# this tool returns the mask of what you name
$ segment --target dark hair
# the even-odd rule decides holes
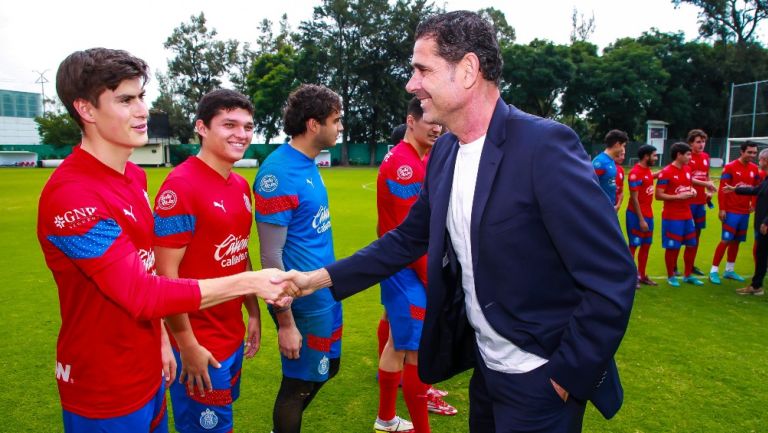
[[[401,124],[393,128],[391,135],[391,144],[395,145],[399,144],[404,138],[407,128],[407,124]]]
[[[680,142],[675,142],[670,148],[670,153],[672,161],[673,161],[677,158],[678,154],[683,154],[691,151],[691,147],[686,143]]]
[[[747,148],[752,147],[758,148],[758,143],[750,140],[747,140],[740,145],[740,149],[742,152],[746,151]]]
[[[653,146],[648,144],[646,144],[639,147],[637,155],[640,160],[644,159],[645,155],[650,155],[655,152],[657,152],[657,148]]]
[[[689,130],[687,137],[687,143],[692,143],[696,138],[700,137],[704,139],[705,141],[708,137],[707,135],[703,130],[699,129],[694,129],[690,131]]]
[[[612,147],[616,144],[621,143],[626,143],[629,141],[627,133],[618,129],[614,129],[609,131],[606,135],[604,141],[606,149]]]
[[[254,111],[253,105],[247,97],[237,91],[226,89],[218,89],[209,92],[202,97],[198,103],[195,121],[200,120],[208,127],[210,127],[210,120],[222,111],[231,111],[239,108],[248,111],[252,116]],[[202,137],[198,134],[199,139],[202,141]]]
[[[299,88],[293,91],[289,96],[283,111],[284,132],[292,137],[298,136],[306,132],[306,122],[310,119],[314,119],[323,124],[329,116],[335,112],[341,112],[341,98],[333,91],[322,85],[302,84]]]
[[[426,38],[433,38],[437,47],[437,53],[440,57],[453,64],[457,63],[468,53],[472,52],[479,58],[480,70],[485,79],[499,84],[503,63],[493,24],[484,19],[477,13],[461,10],[431,16],[418,24],[415,34],[415,40]]]
[[[59,66],[56,77],[56,88],[58,96],[70,115],[83,130],[83,122],[74,106],[74,100],[85,99],[98,108],[98,98],[107,89],[114,90],[124,81],[128,79],[140,78],[143,86],[149,79],[147,63],[125,51],[102,48],[93,48],[83,51],[76,51],[63,60]]]
[[[407,114],[413,116],[415,120],[420,120],[423,115],[423,109],[420,101],[417,97],[413,97],[409,102],[407,109]]]

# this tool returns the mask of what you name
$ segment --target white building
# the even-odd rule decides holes
[[[0,145],[35,145],[40,144],[40,138],[37,129],[37,124],[33,119],[42,114],[42,99],[39,93],[24,92],[0,89]]]

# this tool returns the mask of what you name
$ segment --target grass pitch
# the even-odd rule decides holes
[[[643,287],[637,294],[629,329],[617,356],[625,390],[625,406],[613,420],[605,421],[591,406],[586,412],[584,432],[759,432],[768,430],[764,389],[768,386],[768,368],[764,359],[767,345],[765,319],[768,315],[768,297],[739,297],[733,290],[742,285],[726,280],[718,287],[707,282],[702,288],[686,285],[674,290],[658,277],[659,287]],[[53,171],[46,169],[0,169],[0,321],[2,328],[0,335],[0,409],[4,418],[0,432],[62,432],[61,414],[54,374],[56,338],[60,321],[56,288],[42,257],[35,234],[37,200],[42,186]],[[344,337],[341,373],[326,385],[304,415],[304,431],[353,432],[371,431],[378,403],[378,390],[374,377],[376,370],[376,327],[382,311],[377,287],[344,301]],[[321,171],[329,191],[336,256],[341,259],[375,239],[375,168],[334,168]],[[245,361],[240,398],[235,405],[236,432],[270,432],[272,404],[279,384],[280,370],[275,329],[264,309],[262,313],[262,349],[255,359]],[[439,385],[451,393],[446,399],[460,410],[455,417],[430,417],[433,432],[467,432],[469,374],[465,373]],[[696,265],[707,272],[721,232],[716,212],[709,210]],[[651,276],[664,276],[663,252],[660,246],[660,205],[656,203],[657,226],[648,269]],[[752,274],[751,238],[741,249],[735,270],[746,277]],[[152,197],[169,170],[148,168],[149,192]],[[258,240],[253,232],[251,245],[253,257],[258,257]],[[237,170],[251,181],[256,170]],[[407,411],[400,398],[397,413],[407,417]],[[619,214],[623,226],[624,209]]]

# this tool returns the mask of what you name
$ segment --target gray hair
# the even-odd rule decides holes
[[[768,159],[768,148],[764,148],[766,149],[761,150],[759,154],[759,159]]]

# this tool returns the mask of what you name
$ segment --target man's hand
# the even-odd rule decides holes
[[[730,185],[723,185],[723,187],[722,188],[725,193],[731,193],[735,191],[736,190],[736,186]]]
[[[761,224],[759,228],[760,233],[763,235],[764,235],[768,234],[768,225],[764,224]]]
[[[205,397],[205,390],[212,391],[213,389],[210,377],[208,371],[208,364],[216,368],[221,368],[220,364],[206,348],[199,344],[196,344],[185,348],[180,348],[180,355],[182,362],[182,370],[179,377],[179,383],[184,384],[186,379],[187,390],[190,395],[194,394],[196,386],[201,397]]]
[[[649,230],[649,226],[647,222],[646,223],[645,218],[640,218],[639,221],[639,223],[641,231],[646,232],[650,231]]]
[[[719,218],[721,222],[725,222],[726,214],[727,213],[723,210],[720,210],[718,213],[718,218]]]
[[[244,354],[246,358],[252,358],[260,350],[261,330],[260,317],[251,316],[249,315],[247,327],[247,334]]]
[[[311,288],[311,278],[309,273],[301,272],[294,270],[286,272],[280,272],[280,271],[271,278],[271,282],[275,284],[283,284],[292,283],[293,286],[299,290],[300,294],[295,296],[306,296],[314,292],[318,288]]]
[[[165,381],[165,387],[168,388],[172,380],[175,378],[177,369],[177,363],[172,351],[171,345],[164,325],[161,324],[162,328],[161,339],[161,350],[162,370]]]
[[[717,187],[715,185],[713,181],[706,181],[704,187],[705,185],[706,190],[710,192],[715,192],[717,191]]]
[[[550,377],[550,381],[555,390],[560,397],[563,401],[564,402],[566,402],[569,396],[569,393],[557,383],[552,379]]]
[[[279,278],[284,272],[275,268],[271,268],[258,271],[245,272],[245,274],[252,287],[252,293],[263,299],[269,304],[274,304],[278,302],[285,302],[285,297],[294,297],[298,296],[302,293],[291,278]]]
[[[284,326],[278,328],[278,340],[280,353],[288,359],[298,359],[299,357],[300,349],[302,345],[302,336],[296,326]]]

